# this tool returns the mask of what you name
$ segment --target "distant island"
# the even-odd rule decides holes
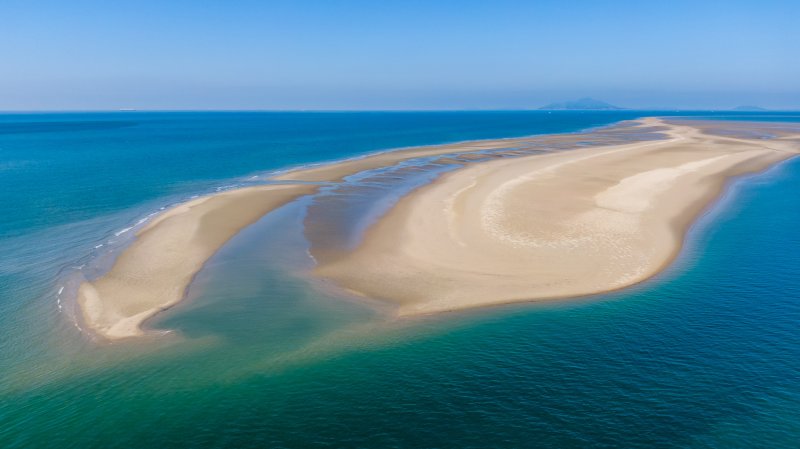
[[[577,100],[551,103],[539,108],[541,110],[618,110],[625,109],[606,102],[586,97]]]
[[[767,111],[767,109],[758,106],[748,105],[741,105],[743,106],[738,106],[731,109],[734,111],[747,111],[752,112]]]

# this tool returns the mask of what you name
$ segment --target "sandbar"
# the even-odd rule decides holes
[[[515,302],[583,296],[618,289],[646,280],[668,265],[678,252],[689,226],[721,192],[729,178],[758,171],[799,153],[800,140],[794,127],[762,129],[756,124],[676,121],[648,118],[583,133],[479,141],[396,150],[314,167],[304,167],[271,177],[274,184],[231,190],[189,201],[162,213],[136,233],[136,240],[118,256],[108,273],[80,285],[77,299],[84,322],[95,334],[110,340],[143,335],[142,324],[157,313],[178,303],[205,262],[236,234],[271,211],[302,196],[313,194],[325,183],[343,183],[350,175],[415,159],[439,157],[439,163],[458,164],[459,168],[408,194],[368,229],[360,245],[348,250],[324,251],[316,244],[327,234],[324,222],[305,228],[317,264],[312,273],[347,291],[395,304],[398,317]]]
[[[362,243],[354,250],[327,257],[313,272],[350,292],[396,303],[399,316],[435,313],[499,304],[583,296],[615,290],[641,282],[662,270],[677,255],[689,226],[720,193],[729,178],[762,170],[798,153],[797,134],[753,139],[706,133],[701,127],[650,118],[637,121],[639,127],[658,126],[666,139],[578,149],[476,163],[447,174],[406,196],[368,231]],[[744,126],[731,123],[719,127]]]

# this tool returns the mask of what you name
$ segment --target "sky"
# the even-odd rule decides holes
[[[630,108],[717,109],[753,104],[776,109],[800,109],[800,0],[718,1],[476,0],[363,0],[203,0],[71,1],[0,0],[0,110],[233,109],[325,110],[466,109],[533,109],[550,102],[589,96]]]

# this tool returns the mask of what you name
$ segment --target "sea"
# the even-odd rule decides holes
[[[306,197],[270,213],[234,238],[207,262],[189,289],[186,300],[148,322],[149,336],[110,343],[93,338],[75,317],[74,291],[79,281],[102,273],[148,219],[170,206],[203,194],[266,182],[276,172],[401,148],[472,140],[582,132],[649,115],[722,120],[800,122],[800,114],[622,110],[616,111],[337,112],[166,112],[0,113],[0,448],[314,448],[574,448],[799,448],[800,436],[800,158],[790,159],[764,172],[735,179],[691,229],[679,258],[663,273],[630,289],[586,298],[498,307],[409,320],[388,320],[378,305],[337,295],[305,274],[313,265],[303,233],[305,215],[315,200]],[[396,188],[372,193],[373,221],[397,198]],[[359,221],[350,228],[360,233],[370,225]]]

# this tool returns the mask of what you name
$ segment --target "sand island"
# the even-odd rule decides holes
[[[181,300],[193,278],[211,256],[242,229],[282,205],[318,191],[319,186],[308,182],[340,183],[349,175],[423,157],[458,158],[459,168],[408,194],[368,229],[361,244],[351,250],[324,250],[324,235],[307,232],[312,254],[319,263],[312,273],[350,292],[396,304],[396,315],[408,316],[514,302],[583,296],[619,289],[642,281],[659,272],[674,259],[692,222],[718,197],[731,177],[757,172],[800,152],[800,130],[787,125],[667,120],[648,118],[583,133],[482,141],[398,150],[331,164],[291,171],[271,178],[276,184],[225,191],[171,208],[137,232],[136,241],[121,253],[106,275],[82,283],[77,296],[84,322],[97,334],[110,340],[141,335],[144,321]]]

